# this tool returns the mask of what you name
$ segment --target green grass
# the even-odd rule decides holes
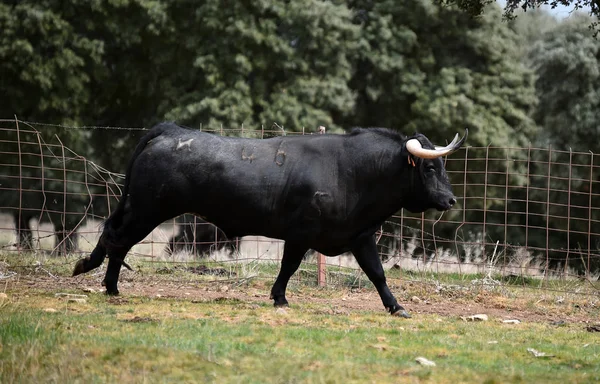
[[[50,281],[67,281],[76,258],[42,258],[32,255],[3,255],[0,260],[19,274],[19,285],[8,279],[2,290],[8,297],[0,300],[0,383],[98,383],[113,382],[154,383],[170,382],[261,383],[393,383],[402,382],[465,383],[600,383],[600,341],[596,334],[587,332],[583,323],[572,321],[560,326],[526,319],[519,325],[502,324],[499,315],[481,323],[465,322],[460,317],[461,309],[448,315],[413,313],[413,319],[394,318],[383,311],[338,310],[343,296],[357,286],[370,292],[375,290],[361,273],[328,266],[328,288],[315,288],[316,272],[314,265],[304,265],[290,283],[291,307],[283,312],[274,310],[266,296],[280,266],[274,263],[247,265],[202,262],[179,264],[149,261],[142,258],[127,259],[137,272],[134,278],[138,287],[153,284],[187,285],[199,291],[225,281],[231,285],[238,279],[246,279],[237,289],[264,294],[265,300],[222,298],[211,300],[156,297],[149,294],[129,295],[127,287],[123,289],[124,299],[112,300],[99,293],[90,293],[86,303],[73,303],[54,295],[58,292],[83,293],[78,289]],[[477,304],[509,314],[513,311],[546,312],[591,319],[600,319],[597,291],[588,281],[550,281],[557,292],[541,287],[540,280],[508,279],[498,288],[486,288],[472,283],[485,275],[423,274],[392,269],[387,274],[390,285],[400,302],[407,302],[414,295],[435,305],[465,308]],[[227,276],[197,275],[185,268],[199,265],[227,269]],[[437,367],[422,367],[414,359],[420,356],[433,360]],[[532,348],[555,356],[547,358],[535,358],[526,348]],[[85,275],[82,285],[99,281]]]
[[[302,382],[346,383],[420,381],[447,383],[564,382],[600,382],[600,343],[579,325],[554,326],[547,324],[525,323],[509,326],[496,321],[468,323],[458,319],[427,315],[407,320],[398,319],[383,313],[353,313],[345,315],[324,315],[318,304],[296,304],[284,313],[278,312],[269,305],[250,304],[235,300],[224,300],[202,303],[171,299],[131,298],[124,304],[112,304],[102,295],[92,295],[86,304],[68,303],[55,297],[53,292],[30,292],[26,295],[9,293],[0,310],[0,382],[163,382],[273,383]],[[420,355],[436,362],[437,366],[432,368],[420,366],[414,361]],[[528,347],[554,355],[550,358],[536,358],[526,351]],[[55,313],[44,312],[48,307],[57,309]]]

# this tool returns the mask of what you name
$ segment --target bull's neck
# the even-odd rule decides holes
[[[364,168],[364,174],[360,176],[357,181],[365,187],[361,189],[362,193],[359,200],[360,206],[356,207],[358,212],[362,212],[364,217],[370,217],[374,221],[382,221],[400,210],[403,205],[403,201],[410,192],[415,181],[415,169],[407,161],[407,156],[403,154],[400,148],[396,150],[391,150],[386,153],[381,153],[378,158],[377,166],[369,169]]]

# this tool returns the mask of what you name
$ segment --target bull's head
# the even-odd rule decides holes
[[[441,158],[454,152],[462,146],[466,139],[469,131],[465,129],[465,134],[460,141],[458,133],[452,142],[446,146],[434,146],[424,135],[418,134],[407,140],[405,146],[408,153],[408,163],[415,168],[414,175],[419,181],[415,180],[414,191],[415,193],[410,203],[405,205],[406,209],[412,212],[421,212],[431,208],[435,208],[441,211],[448,210],[457,202]],[[417,158],[416,163],[413,158]]]

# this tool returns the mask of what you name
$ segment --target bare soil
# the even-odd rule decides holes
[[[435,292],[432,287],[425,287],[418,283],[396,280],[389,285],[401,304],[414,316],[466,317],[476,314],[486,314],[491,321],[515,319],[525,322],[547,323],[556,325],[580,323],[586,325],[598,323],[600,311],[600,294],[579,295],[575,294],[558,295],[542,291],[531,293],[525,288],[519,289],[519,295],[482,291],[452,294]],[[270,304],[269,293],[272,281],[262,280],[240,286],[231,280],[222,280],[194,282],[160,278],[123,271],[119,287],[121,295],[107,298],[109,302],[117,305],[135,297],[168,298],[198,302],[230,300],[248,304]],[[383,313],[384,309],[375,288],[350,289],[346,288],[320,288],[291,283],[286,296],[292,307],[298,304],[310,304],[310,309],[334,315],[368,311]],[[30,275],[22,275],[5,281],[4,291],[10,291],[12,295],[26,295],[30,292],[73,290],[83,292],[103,292],[100,275],[92,276],[86,275],[75,277],[59,276],[38,273]]]

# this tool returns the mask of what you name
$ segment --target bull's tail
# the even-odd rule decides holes
[[[149,142],[162,134],[171,124],[159,124],[154,127],[143,136],[138,143],[131,157],[126,170],[126,175],[121,198],[115,210],[104,223],[104,229],[101,240],[105,246],[111,247],[116,247],[118,243],[116,240],[116,230],[121,226],[126,204],[129,194],[131,171],[136,160],[146,147]]]
[[[165,130],[173,125],[164,123],[155,126],[144,135],[140,140],[130,160],[126,171],[126,175],[121,198],[115,210],[103,224],[103,231],[96,247],[89,257],[81,259],[77,262],[73,272],[73,277],[99,267],[103,262],[106,257],[107,250],[118,250],[119,246],[118,235],[118,230],[122,223],[125,211],[125,207],[129,192],[130,177],[134,162],[143,151],[149,142],[164,133]],[[131,270],[131,268],[121,260],[121,263]]]

